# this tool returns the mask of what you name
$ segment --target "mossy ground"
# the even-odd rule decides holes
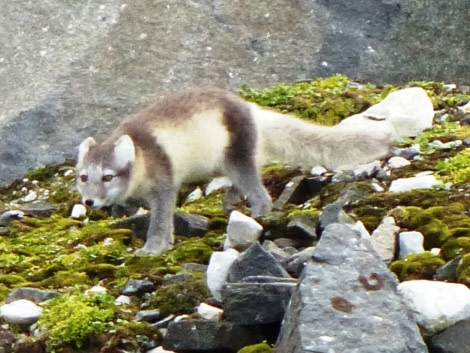
[[[153,300],[145,299],[147,304],[166,313],[191,313],[195,305],[209,295],[201,277],[197,273],[186,282],[170,286],[161,286],[163,276],[184,271],[182,264],[188,262],[206,264],[212,252],[221,249],[227,219],[222,210],[223,192],[217,192],[193,202],[184,202],[184,197],[195,185],[188,186],[182,194],[179,211],[201,214],[210,218],[210,231],[205,237],[189,239],[178,237],[175,249],[160,256],[135,257],[132,252],[143,244],[128,230],[110,228],[112,220],[107,212],[91,212],[86,220],[73,220],[68,218],[71,208],[80,198],[74,187],[74,174],[71,162],[60,166],[50,166],[30,172],[24,179],[0,190],[0,212],[32,205],[23,198],[34,190],[37,202],[53,205],[52,215],[44,216],[28,211],[24,219],[14,222],[0,234],[0,303],[13,288],[26,286],[56,290],[68,295],[49,304],[45,312],[52,313],[61,309],[79,308],[68,315],[70,320],[61,320],[59,327],[65,332],[72,332],[70,340],[52,332],[57,315],[45,315],[41,320],[42,325],[49,330],[49,351],[57,350],[72,351],[78,347],[93,343],[107,347],[111,352],[114,347],[130,351],[149,349],[161,339],[157,331],[149,325],[132,321],[142,301],[138,300],[125,309],[90,302],[79,294],[98,283],[108,288],[110,295],[116,297],[128,279],[149,279],[159,286]],[[419,144],[423,151],[421,161],[415,161],[409,166],[392,172],[391,179],[413,175],[420,171],[428,170],[436,172],[444,181],[453,183],[450,188],[438,190],[422,190],[397,194],[372,192],[365,181],[353,186],[346,184],[326,187],[319,196],[300,206],[289,205],[276,215],[262,221],[269,233],[284,232],[288,221],[297,215],[306,215],[317,220],[320,209],[347,189],[367,191],[348,210],[362,220],[369,230],[373,230],[386,214],[393,214],[403,230],[421,230],[425,236],[427,251],[432,247],[442,247],[442,254],[437,256],[427,253],[392,264],[392,269],[402,278],[429,278],[436,267],[458,255],[464,255],[458,270],[458,278],[463,283],[470,284],[470,224],[468,213],[470,206],[468,184],[470,155],[464,146],[441,152],[428,144],[436,138],[444,142],[470,137],[469,127],[462,124],[462,114],[457,107],[469,101],[470,97],[457,91],[446,90],[442,83],[413,82],[409,85],[423,87],[432,99],[435,109],[449,116],[448,121],[440,124],[412,139],[403,140],[402,146]],[[400,87],[353,84],[345,76],[338,76],[290,85],[282,84],[265,91],[254,91],[244,86],[240,95],[260,104],[322,123],[331,125],[352,114],[359,113]],[[272,165],[263,172],[263,181],[275,199],[289,179],[301,172]],[[78,318],[84,313],[95,319],[93,324],[82,327]],[[263,345],[242,352],[268,352],[270,348]],[[246,204],[241,204],[241,211],[248,211]]]

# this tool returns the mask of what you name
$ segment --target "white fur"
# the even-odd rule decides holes
[[[79,149],[78,156],[77,161],[78,159],[78,164],[81,165],[86,154],[88,153],[89,149],[92,145],[96,145],[96,142],[94,138],[90,137],[88,137],[80,144]]]
[[[223,117],[219,110],[211,110],[203,113],[195,115],[190,119],[186,120],[183,125],[163,127],[159,127],[154,133],[158,142],[164,149],[171,161],[173,169],[174,181],[175,186],[179,186],[183,181],[197,181],[202,179],[206,179],[212,175],[223,172],[223,163],[226,149],[229,144],[229,134],[222,121]]]
[[[135,161],[135,149],[133,141],[131,137],[127,135],[123,135],[115,142],[114,153],[114,160],[116,164],[116,169],[121,169],[125,167],[130,164],[132,165]]]

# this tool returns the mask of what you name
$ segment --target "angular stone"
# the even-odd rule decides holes
[[[304,239],[311,241],[316,241],[318,238],[316,233],[317,223],[309,217],[305,215],[295,216],[292,220],[290,220],[287,226],[289,233],[293,237]]]
[[[397,179],[393,180],[389,188],[389,192],[402,192],[414,190],[419,189],[429,189],[435,186],[442,185],[441,181],[437,180],[435,176],[426,172],[424,172],[419,174],[414,177]]]
[[[192,214],[176,213],[174,217],[174,232],[176,235],[180,235],[188,237],[194,237],[203,236],[208,231],[209,227],[209,219],[206,217],[200,215]]]
[[[388,269],[367,239],[363,239],[346,225],[338,224],[331,224],[324,231],[314,253],[312,262],[308,262],[301,276],[299,284],[294,291],[284,320],[276,347],[276,352],[289,353],[318,352],[325,353],[329,352],[388,353],[399,353],[404,352],[425,353],[427,350],[412,315],[396,292],[397,284],[396,278]]]
[[[238,250],[243,250],[250,246],[254,242],[258,240],[262,234],[263,228],[260,224],[253,219],[237,211],[232,211],[229,218],[229,222],[227,226],[227,236],[224,245],[224,251],[230,248],[234,248]]]
[[[353,224],[355,223],[353,219],[343,210],[341,204],[335,202],[324,207],[321,213],[320,218],[320,225],[323,230],[329,225],[334,223]]]
[[[296,281],[290,281],[287,282],[249,283],[228,283],[223,287],[221,292],[224,311],[224,317],[229,321],[236,324],[243,325],[268,324],[282,321],[293,290],[296,285]]]
[[[244,346],[261,342],[263,339],[260,329],[256,327],[245,327],[226,322],[220,322],[205,320],[191,320],[189,321],[171,322],[168,328],[168,332],[164,338],[163,344],[163,348],[167,350],[174,350],[180,352],[222,352],[235,353]]]
[[[380,255],[382,259],[386,264],[390,264],[394,258],[396,250],[397,242],[397,235],[400,229],[395,223],[391,217],[388,217],[374,230],[370,239],[372,245],[375,251]]]
[[[439,333],[433,336],[428,342],[429,347],[432,352],[453,353],[468,353],[470,345],[470,320],[463,320],[450,327]]]
[[[411,254],[421,253],[425,251],[423,245],[424,241],[424,237],[421,232],[413,231],[403,232],[399,233],[398,237],[399,243],[399,258],[402,259]]]
[[[234,261],[229,270],[227,278],[227,282],[240,282],[246,277],[262,275],[263,276],[270,276],[284,278],[290,278],[290,276],[284,269],[278,261],[257,242],[254,243]]]
[[[25,287],[20,288],[16,288],[9,292],[5,302],[8,304],[15,301],[23,299],[31,301],[37,304],[39,304],[51,299],[55,298],[61,295],[61,293],[33,288]]]
[[[228,273],[233,262],[239,257],[239,253],[234,249],[229,249],[222,252],[214,252],[211,256],[207,270],[206,279],[207,285],[211,293],[217,300],[221,300],[220,290],[227,280]]]
[[[470,289],[462,284],[437,281],[421,280],[413,280],[400,283],[398,287],[398,291],[403,298],[405,302],[415,314],[416,320],[420,326],[427,335],[436,333],[449,327],[462,320],[470,319]]]
[[[455,258],[436,270],[434,277],[435,280],[447,281],[456,282],[457,280],[457,269],[462,259],[462,258],[461,254]]]
[[[149,293],[155,290],[157,288],[156,287],[154,283],[147,280],[137,280],[133,279],[128,281],[122,290],[122,294],[124,295],[131,296],[136,296],[140,297],[144,295],[145,293]]]
[[[281,209],[287,204],[300,204],[304,202],[310,198],[307,196],[309,193],[309,188],[305,176],[301,175],[293,178],[286,184],[282,193],[278,198],[273,204],[273,208],[277,209]]]
[[[151,323],[156,322],[161,318],[160,311],[155,309],[156,310],[142,310],[136,313],[135,320],[138,321],[150,322]]]

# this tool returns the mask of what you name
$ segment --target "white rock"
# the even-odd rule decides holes
[[[419,232],[415,231],[408,231],[399,233],[399,258],[402,259],[411,254],[420,253],[424,252],[424,245],[423,247],[424,238],[423,234]]]
[[[464,143],[460,140],[456,140],[447,142],[448,143],[443,143],[442,141],[438,140],[434,140],[429,144],[430,146],[440,150],[448,150],[456,148],[461,146]]]
[[[351,227],[352,229],[359,233],[362,239],[370,239],[370,234],[364,225],[363,222],[359,221],[358,221],[353,225]]]
[[[219,308],[209,305],[205,303],[201,303],[197,308],[197,311],[200,316],[204,319],[213,321],[217,321],[217,322],[221,320],[223,314],[223,310]]]
[[[370,177],[379,171],[381,167],[381,163],[377,160],[376,160],[369,163],[360,165],[356,167],[353,171],[354,175],[357,177],[359,176]]]
[[[392,140],[397,141],[404,137],[410,136],[414,136],[426,129],[431,127],[434,115],[433,104],[423,89],[416,87],[411,88],[407,88],[390,93],[384,100],[372,106],[362,113],[354,115],[343,120],[339,125],[354,128],[358,126],[377,130],[390,136]]]
[[[396,169],[404,167],[411,164],[411,162],[403,157],[402,157],[397,156],[393,157],[388,160],[388,164],[391,169]]]
[[[206,196],[215,191],[223,188],[227,188],[233,185],[230,179],[226,177],[216,177],[208,184],[205,190],[205,194]]]
[[[405,302],[415,314],[418,323],[429,335],[445,329],[453,325],[459,321],[469,319],[470,317],[470,289],[462,284],[437,281],[419,280],[413,281],[406,281],[399,284],[398,291],[403,298]]]
[[[106,294],[108,290],[104,287],[99,285],[96,285],[89,289],[84,292],[88,295],[99,294]]]
[[[153,349],[146,352],[147,353],[175,353],[177,352],[165,350],[162,346],[158,346],[160,347],[157,347]]]
[[[194,190],[188,195],[186,200],[189,201],[193,201],[197,200],[201,198],[203,194],[202,190],[198,187]]]
[[[392,123],[399,138],[400,137],[414,136],[422,131],[432,126],[434,116],[434,112],[432,102],[425,91],[421,88],[417,87],[412,87],[399,90],[391,93],[383,100],[367,109],[363,115],[384,119]]]
[[[75,219],[79,219],[85,216],[86,216],[87,211],[86,207],[82,204],[75,204],[72,209],[70,216],[70,217]]]
[[[385,264],[390,264],[394,257],[396,249],[396,238],[400,228],[396,226],[395,222],[392,217],[385,217],[382,221],[380,225],[373,231],[371,238],[371,243],[373,247],[381,257]]]
[[[31,202],[37,199],[38,195],[36,194],[38,193],[32,190],[29,190],[28,194],[23,198],[23,202]]]
[[[235,248],[240,249],[247,248],[251,244],[259,239],[262,233],[263,228],[260,224],[253,219],[237,211],[233,211],[230,215],[228,224],[227,229],[227,236],[224,245],[224,250],[231,248]]]
[[[11,324],[30,325],[36,322],[39,318],[42,313],[42,308],[37,305],[33,302],[28,300],[22,299],[4,305],[0,307],[0,315],[6,322]]]
[[[229,269],[232,264],[239,256],[239,252],[234,249],[229,249],[222,252],[214,252],[211,256],[208,266],[206,276],[207,285],[211,293],[217,300],[221,300],[220,290],[226,281]]]
[[[122,306],[120,305],[125,306],[130,305],[131,301],[131,298],[129,296],[121,295],[119,297],[115,299],[115,305]]]
[[[311,175],[316,176],[320,176],[326,173],[327,173],[327,169],[322,166],[315,166],[311,169],[310,173]]]
[[[409,191],[417,189],[429,189],[435,186],[442,185],[442,182],[436,179],[437,178],[433,175],[419,173],[421,174],[408,178],[403,178],[392,181],[392,182],[389,188],[389,192],[402,192]]]

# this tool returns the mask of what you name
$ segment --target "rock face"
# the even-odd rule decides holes
[[[412,316],[401,300],[396,291],[398,282],[383,263],[373,249],[369,241],[362,239],[346,225],[332,224],[325,229],[313,255],[313,261],[307,264],[301,277],[300,282],[293,294],[284,321],[275,351],[281,353],[320,352],[385,352],[389,353],[414,352],[428,352]]]
[[[21,0],[4,4],[0,16],[0,35],[10,40],[0,43],[0,73],[2,105],[0,116],[0,184],[5,184],[23,175],[26,170],[42,165],[58,163],[75,156],[75,148],[81,140],[89,135],[102,135],[111,129],[122,116],[166,92],[188,86],[208,84],[237,90],[243,83],[259,88],[282,82],[293,82],[344,73],[352,79],[383,83],[399,83],[411,80],[430,80],[465,83],[470,81],[466,59],[469,55],[469,46],[465,46],[470,30],[467,24],[467,0],[455,0],[428,3],[426,7],[418,0],[360,0],[353,2],[319,0],[288,3],[279,0],[253,3],[248,2],[212,1],[184,2],[139,0],[127,3],[114,0],[73,2],[44,0],[39,3]]]

